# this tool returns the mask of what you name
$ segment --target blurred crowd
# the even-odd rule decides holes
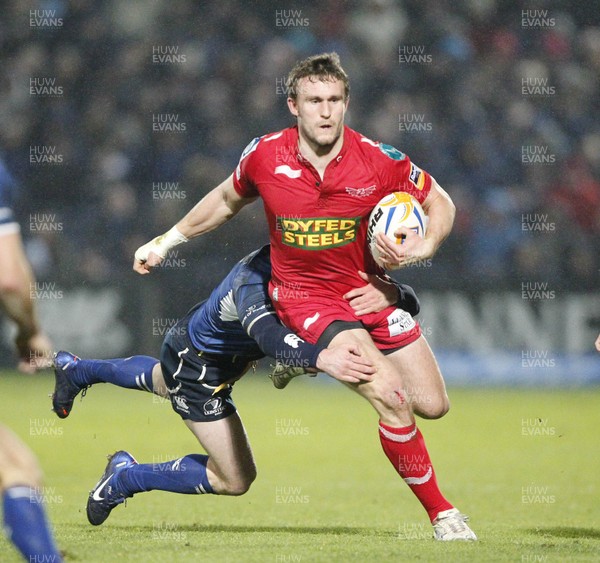
[[[522,282],[545,282],[552,289],[594,290],[599,286],[600,262],[600,13],[593,2],[471,0],[459,3],[446,0],[375,0],[299,2],[223,0],[212,2],[189,0],[54,0],[31,2],[6,0],[0,22],[0,152],[20,186],[17,208],[28,252],[39,280],[55,280],[62,285],[135,283],[131,257],[138,246],[175,223],[198,199],[233,171],[242,150],[252,138],[293,124],[286,106],[285,76],[295,61],[317,52],[337,50],[352,83],[348,124],[369,137],[396,146],[433,175],[452,196],[458,209],[454,231],[430,266],[402,274],[420,288],[520,289]],[[206,291],[242,255],[268,241],[259,202],[217,233],[185,246],[161,275],[178,296]]]

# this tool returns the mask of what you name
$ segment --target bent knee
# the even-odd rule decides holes
[[[3,489],[18,485],[37,487],[41,485],[43,478],[42,471],[36,458],[32,451],[11,432],[7,428],[0,427],[0,488]]]
[[[226,490],[223,494],[230,496],[240,496],[244,494],[250,489],[251,483],[236,483],[238,484],[229,485]]]
[[[33,488],[40,487],[43,480],[43,474],[41,469],[35,460],[28,464],[22,463],[21,460],[11,460],[15,463],[3,463],[0,467],[0,490],[4,490],[16,486],[27,486]]]
[[[421,417],[427,419],[439,419],[446,415],[450,409],[450,403],[448,397],[444,396],[425,404],[416,405],[414,411]]]
[[[247,492],[256,478],[256,469],[249,471],[244,475],[237,478],[226,481],[222,484],[222,488],[218,493],[230,496],[241,496]]]

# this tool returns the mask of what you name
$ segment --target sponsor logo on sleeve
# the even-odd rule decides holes
[[[259,316],[262,311],[269,311],[273,308],[265,304],[260,305],[254,304],[249,306],[246,310],[245,314],[241,320],[241,324],[244,325],[249,318],[253,316],[255,317]]]
[[[258,144],[263,137],[257,137],[252,140],[245,148],[242,153],[240,157],[239,162],[235,170],[236,178],[239,181],[241,177],[241,164],[244,159],[257,148]]]
[[[257,148],[258,144],[262,137],[257,137],[252,140],[245,148],[242,153],[240,157],[240,161],[241,161]]]
[[[425,180],[425,176],[422,170],[417,166],[413,163],[411,163],[411,168],[410,172],[409,177],[410,182],[419,190],[423,190]]]

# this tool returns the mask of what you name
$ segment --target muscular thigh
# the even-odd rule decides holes
[[[421,335],[416,341],[388,355],[388,358],[397,372],[401,374],[404,392],[415,413],[425,418],[438,418],[448,412],[449,404],[443,378],[436,360],[424,336]]]
[[[379,414],[382,421],[394,425],[406,425],[414,422],[413,413],[425,418],[438,418],[448,411],[448,400],[443,379],[432,352],[423,336],[418,337],[416,341],[385,356],[378,350],[366,330],[354,329],[338,333],[331,341],[331,346],[343,343],[352,343],[358,345],[363,353],[372,360],[378,370],[372,382],[347,385],[368,400]]]
[[[402,373],[396,369],[390,359],[379,351],[371,339],[369,333],[363,329],[351,329],[339,333],[331,340],[330,347],[342,344],[355,344],[363,354],[371,360],[377,370],[372,381],[354,384],[346,383],[349,387],[368,400],[378,413],[383,422],[394,426],[411,424],[413,420],[412,413],[403,391],[404,386]]]
[[[203,447],[210,459],[208,468],[213,475],[211,482],[216,491],[226,485],[228,488],[242,486],[252,481],[256,474],[256,469],[254,459],[246,432],[238,413],[235,412],[228,417],[218,420],[207,422],[200,422],[189,420],[184,421]]]

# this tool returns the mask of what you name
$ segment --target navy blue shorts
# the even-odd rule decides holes
[[[191,312],[169,330],[163,342],[160,355],[160,360],[162,371],[173,409],[184,419],[199,422],[216,421],[227,417],[237,411],[236,407],[230,395],[233,383],[244,375],[253,362],[246,357],[211,354],[195,349],[188,336],[188,323]]]

